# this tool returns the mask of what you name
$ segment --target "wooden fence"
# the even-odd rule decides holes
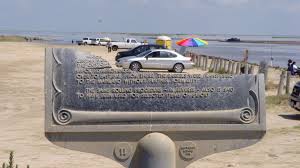
[[[259,71],[256,71],[256,74],[260,73],[264,73],[265,79],[266,89],[268,89],[268,79],[269,65],[265,62],[261,62],[260,65],[252,63],[245,62],[228,59],[219,57],[196,54],[191,52],[187,52],[185,55],[189,57],[193,60],[191,61],[195,63],[195,67],[201,69],[201,70],[211,72],[211,73],[230,74],[240,75],[241,74],[255,74],[255,67],[257,67]],[[291,75],[289,71],[288,73],[285,69],[281,68],[280,82],[279,80],[277,95],[291,94],[290,93],[290,85]],[[275,67],[273,68],[277,68],[279,67]]]

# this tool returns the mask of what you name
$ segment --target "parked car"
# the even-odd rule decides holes
[[[161,45],[151,44],[149,45],[141,45],[136,47],[132,49],[131,50],[118,52],[115,58],[116,61],[121,58],[127,57],[130,56],[135,56],[148,50],[159,49],[166,49],[165,47]]]
[[[111,41],[111,39],[107,37],[103,38],[92,38],[86,37],[79,41],[77,41],[75,42],[79,45],[99,45],[106,46],[108,41]]]
[[[143,43],[139,42],[135,39],[133,38],[126,38],[124,42],[112,42],[111,47],[112,45],[112,50],[115,51],[117,51],[119,49],[129,49],[145,44]]]
[[[79,45],[91,45],[92,43],[92,39],[87,37],[85,39],[84,37],[81,41],[77,41],[75,42]]]
[[[79,40],[75,42],[79,45],[83,45],[83,41],[81,40]]]
[[[103,37],[105,38],[99,38],[99,45],[104,46],[106,46],[109,41],[111,41],[111,39],[107,37]]]
[[[300,81],[296,83],[290,96],[289,101],[290,106],[295,109],[299,111],[300,111]]]
[[[95,38],[91,39],[91,45],[99,45],[100,41],[100,38]]]
[[[91,45],[92,43],[92,39],[90,38],[83,38],[82,43],[85,45]]]
[[[194,64],[189,57],[186,57],[174,51],[165,49],[158,49],[156,50],[149,50],[142,53],[136,56],[133,56],[121,58],[116,62],[116,66],[118,67],[122,67],[125,69],[130,69],[134,71],[138,71],[141,69],[154,69],[167,70],[171,72],[181,73],[184,69],[188,69],[192,68]]]

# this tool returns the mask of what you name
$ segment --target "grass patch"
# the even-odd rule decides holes
[[[3,162],[2,164],[2,168],[19,168],[18,164],[15,164],[14,159],[14,153],[15,152],[11,151],[10,152],[9,158],[7,163]],[[28,166],[27,164],[26,168],[30,168],[29,164]]]
[[[21,42],[32,41],[39,40],[43,40],[43,39],[36,37],[32,37],[16,36],[12,36],[0,35],[0,42]]]
[[[25,37],[19,36],[7,36],[1,35],[0,38],[0,42],[25,42],[26,41]]]
[[[276,89],[277,90],[279,86],[279,84],[276,84],[271,81],[268,81],[266,87],[267,91],[268,90]]]
[[[228,74],[228,72],[226,72],[224,68],[222,69],[218,70],[220,71],[214,72],[214,69],[209,69],[208,72],[211,73],[224,74]]]
[[[283,95],[281,96],[267,96],[266,98],[266,102],[267,106],[272,106],[276,105],[278,106],[283,105],[287,106],[285,105],[288,105],[289,95]]]
[[[227,73],[223,67],[222,69],[221,69],[216,73],[221,74],[227,74]]]
[[[295,129],[299,129],[300,131],[300,125],[292,127]]]

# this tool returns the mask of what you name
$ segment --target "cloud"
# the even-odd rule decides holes
[[[238,6],[246,4],[250,1],[248,0],[213,0],[217,3],[216,4],[220,5],[231,6]]]
[[[271,1],[274,3],[269,3],[272,8],[276,10],[284,11],[292,13],[299,13],[300,9],[300,1],[296,0],[273,0],[275,1]]]
[[[124,31],[133,32],[137,31],[142,32],[189,32],[220,33],[227,32],[231,33],[254,34],[258,33],[263,34],[276,34],[280,33],[299,34],[298,28],[300,25],[297,21],[300,16],[300,0],[72,0],[72,3],[68,0],[0,0],[0,19],[5,26],[12,29],[18,27],[21,29],[49,29],[53,28],[64,31]],[[103,19],[103,23],[99,24],[98,19]],[[11,14],[7,18],[7,13]]]

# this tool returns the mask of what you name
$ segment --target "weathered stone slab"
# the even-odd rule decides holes
[[[46,49],[45,81],[46,103],[46,135],[50,141],[58,145],[71,149],[100,154],[116,160],[125,166],[129,168],[138,141],[150,132],[162,132],[173,140],[178,150],[177,167],[184,167],[197,159],[213,153],[241,148],[255,143],[265,135],[264,81],[262,75],[255,76],[251,75],[216,75],[186,74],[142,72],[135,72],[119,69],[112,69],[108,62],[99,57],[69,49]],[[116,152],[121,148],[125,150],[124,155]]]

